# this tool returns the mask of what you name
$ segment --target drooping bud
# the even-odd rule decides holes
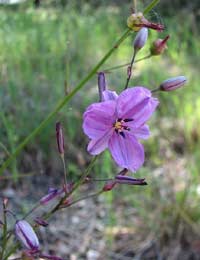
[[[174,77],[166,80],[161,83],[159,87],[160,90],[163,91],[172,91],[177,89],[181,87],[185,84],[187,80],[185,76],[177,76],[179,77]]]
[[[103,72],[99,72],[98,75],[98,82],[99,96],[99,100],[100,102],[104,101],[103,94],[103,93],[106,89],[106,87],[107,83],[106,85],[105,73]]]
[[[134,50],[137,51],[144,47],[145,44],[147,40],[148,36],[148,29],[146,28],[141,28],[139,32],[137,34],[134,40]]]
[[[168,35],[163,39],[158,39],[152,43],[152,47],[151,45],[150,50],[151,55],[158,55],[162,54],[167,47],[167,44],[166,44],[168,40],[171,37]]]
[[[63,189],[50,188],[47,195],[46,195],[40,199],[40,203],[43,205],[45,205],[52,200],[57,197],[61,195],[64,191]]]
[[[56,136],[58,148],[59,153],[62,155],[64,154],[64,137],[61,124],[62,123],[58,122],[56,124]]]
[[[121,184],[134,185],[147,185],[147,183],[146,183],[144,178],[140,179],[136,179],[128,176],[121,175],[117,175],[115,178],[117,183]]]
[[[144,27],[152,29],[159,31],[163,31],[164,27],[162,24],[159,24],[151,22],[146,19],[141,12],[137,12],[139,13],[132,13],[131,16],[129,16],[127,20],[127,24],[129,28],[136,32],[140,30],[140,29]]]
[[[20,220],[16,222],[15,227],[15,233],[17,237],[25,248],[30,250],[36,252],[39,250],[39,241],[36,234],[31,226],[27,221],[23,220]]]
[[[34,220],[38,225],[46,227],[47,225],[48,227],[48,222],[45,221],[45,220],[38,217],[37,216]]]

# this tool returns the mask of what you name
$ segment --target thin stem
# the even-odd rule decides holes
[[[37,209],[42,205],[39,203],[38,203],[36,204],[35,205],[31,210],[27,212],[23,218],[24,219],[25,219],[30,215]]]
[[[143,12],[144,16],[145,15],[153,9],[160,1],[161,0],[153,0],[145,9]]]
[[[3,235],[2,244],[1,259],[3,259],[4,252],[6,248],[7,240],[7,217],[6,213],[7,215],[6,209],[6,205],[3,201],[3,233],[2,237]]]
[[[59,101],[53,111],[49,113],[45,119],[39,124],[39,126],[34,129],[19,145],[13,153],[2,165],[0,169],[0,176],[3,172],[20,152],[35,136],[41,132],[41,131],[57,113],[59,111],[68,103],[71,99],[96,73],[101,66],[111,55],[119,46],[128,36],[130,32],[130,29],[127,29],[119,39],[100,61],[89,73],[71,92]]]
[[[83,200],[85,200],[91,198],[96,197],[103,193],[104,192],[101,188],[101,190],[95,193],[90,194],[80,198],[76,200],[75,200],[65,207],[69,207]]]
[[[135,13],[137,13],[137,0],[133,0],[134,8]]]
[[[64,180],[64,189],[66,196],[67,194],[67,174],[65,161],[64,154],[61,154],[61,157],[63,165]]]
[[[136,54],[138,53],[134,50],[133,56],[129,67],[128,69],[130,70],[128,73],[128,75],[126,83],[124,89],[127,89],[129,83],[132,73],[132,69]]]
[[[123,64],[108,68],[102,71],[105,73],[108,73],[113,70],[122,68],[123,67],[129,66],[130,64],[130,62],[128,63]],[[139,59],[135,60],[135,64],[136,63],[149,58],[153,56],[150,54],[148,54],[148,55]]]
[[[85,179],[90,172],[97,158],[97,156],[94,156],[89,165],[78,181],[76,183],[73,188],[67,195],[68,196],[64,196],[54,208],[42,218],[47,219],[54,213],[58,210],[60,209],[60,207],[67,198],[69,198],[72,193],[77,190],[79,186],[83,183]]]
[[[158,88],[156,88],[152,90],[151,89],[151,93],[154,93],[160,91],[160,90],[159,86]]]

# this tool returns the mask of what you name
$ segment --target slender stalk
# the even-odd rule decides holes
[[[129,71],[126,83],[124,89],[127,89],[129,83],[132,73],[132,69],[136,54],[138,53],[134,50],[133,56],[129,67],[130,71]]]
[[[158,88],[156,88],[152,90],[151,89],[151,93],[154,93],[159,91],[160,90],[159,86]]]
[[[1,255],[1,259],[3,259],[3,256],[6,248],[7,240],[7,214],[6,209],[6,205],[3,201],[3,227],[2,242],[2,248]]]
[[[0,176],[3,172],[20,152],[35,136],[41,132],[41,131],[57,113],[59,111],[66,105],[69,101],[96,73],[101,66],[111,55],[119,46],[128,36],[130,32],[130,29],[126,29],[126,30],[116,43],[114,45],[106,54],[100,61],[89,73],[72,91],[58,102],[54,110],[48,114],[46,118],[39,124],[39,126],[34,129],[19,145],[13,153],[2,165],[0,169]]]
[[[103,70],[104,73],[108,73],[113,70],[122,68],[123,67],[130,66],[130,62],[128,63],[123,64],[108,68]],[[135,60],[135,64],[136,63],[149,58],[153,55],[149,54],[148,55],[139,59]]]
[[[154,0],[144,9],[143,14],[145,15],[153,9],[160,1],[161,0]]]
[[[97,156],[94,156],[89,165],[78,181],[76,183],[73,188],[67,195],[68,196],[64,196],[59,202],[49,213],[45,214],[46,215],[42,217],[45,219],[48,219],[51,215],[60,209],[60,207],[67,198],[69,198],[72,193],[77,190],[79,186],[83,183],[86,177],[87,177],[91,170],[94,165],[95,162],[97,158]]]
[[[61,159],[63,164],[63,168],[64,180],[64,187],[65,193],[67,196],[67,174],[65,161],[64,154],[61,154]]]
[[[69,207],[83,200],[85,200],[91,198],[96,197],[103,193],[104,192],[101,188],[101,190],[95,193],[90,194],[80,198],[76,200],[75,200],[65,207]]]

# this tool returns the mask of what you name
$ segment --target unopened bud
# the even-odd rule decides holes
[[[103,188],[103,191],[106,191],[104,192],[112,190],[116,184],[116,181],[110,181],[106,182],[106,183]]]
[[[141,12],[137,12],[139,13],[132,13],[131,16],[128,17],[127,22],[127,26],[131,29],[136,32],[140,30],[140,29],[144,27],[152,29],[159,31],[163,31],[164,27],[162,24],[159,24],[151,22],[146,19]]]
[[[39,242],[36,234],[31,226],[27,221],[23,220],[20,220],[16,222],[15,227],[15,232],[17,237],[25,248],[30,250],[33,251],[37,252],[39,249]]]
[[[162,91],[172,91],[177,89],[181,87],[185,84],[187,80],[185,76],[177,76],[179,77],[174,77],[166,80],[160,84],[159,89]]]
[[[37,216],[34,220],[38,225],[46,227],[47,225],[48,227],[48,222],[47,222],[44,220],[38,217]]]
[[[103,72],[99,72],[98,75],[98,82],[99,96],[99,100],[100,102],[104,100],[103,95],[103,93],[106,89],[106,84],[105,73]]]
[[[134,50],[137,51],[144,47],[145,44],[147,40],[148,36],[148,29],[146,28],[141,28],[139,32],[137,34],[134,41]]]
[[[47,195],[46,195],[40,199],[40,203],[43,205],[45,205],[52,200],[57,197],[61,195],[64,191],[63,189],[50,188]]]
[[[168,40],[170,37],[169,35],[167,36],[163,39],[158,39],[152,43],[152,45],[150,49],[151,56],[152,55],[158,55],[162,54],[167,47],[167,44],[166,44]]]
[[[117,183],[120,184],[135,185],[147,185],[147,183],[146,183],[144,178],[140,179],[136,179],[128,176],[121,175],[117,175],[115,178]]]
[[[58,122],[56,124],[56,136],[58,148],[59,153],[62,155],[64,154],[64,137],[61,124],[62,123]]]

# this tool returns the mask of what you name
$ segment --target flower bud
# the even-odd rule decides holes
[[[162,24],[153,23],[149,21],[145,18],[141,12],[137,12],[139,13],[132,13],[131,16],[128,17],[127,22],[127,26],[131,29],[136,32],[140,30],[140,29],[144,27],[153,29],[159,31],[163,31],[164,27]]]
[[[137,51],[144,47],[145,44],[147,40],[148,36],[148,29],[146,28],[141,28],[139,32],[137,34],[134,41],[134,50]]]
[[[64,138],[61,124],[62,123],[58,122],[56,124],[56,136],[58,148],[59,153],[62,155],[64,154]]]
[[[45,220],[38,217],[37,216],[34,220],[38,225],[46,227],[47,225],[48,227],[48,222],[45,221]]]
[[[112,190],[116,184],[116,181],[110,181],[106,182],[106,183],[103,188],[103,190],[104,192]]]
[[[136,179],[128,176],[120,175],[118,175],[114,178],[116,179],[116,183],[120,184],[135,185],[147,185],[147,183],[146,183],[144,178],[140,179]]]
[[[103,93],[106,89],[106,84],[105,73],[103,72],[99,72],[98,75],[98,81],[99,97],[99,101],[102,102],[103,100]]]
[[[17,237],[25,248],[30,250],[32,251],[36,251],[36,253],[39,249],[39,242],[37,237],[36,234],[31,226],[27,221],[23,220],[20,220],[16,222],[15,227],[15,232]]]
[[[177,76],[179,77],[174,77],[166,80],[160,84],[159,89],[162,91],[172,91],[177,89],[181,87],[185,84],[187,80],[185,76]]]
[[[158,39],[152,43],[152,45],[150,49],[150,51],[151,55],[158,55],[162,54],[167,47],[166,42],[167,44],[167,42],[170,37],[169,35],[167,36],[163,39]]]
[[[61,195],[64,191],[63,189],[50,188],[47,195],[43,196],[40,200],[40,202],[42,205],[46,205],[48,202]]]

